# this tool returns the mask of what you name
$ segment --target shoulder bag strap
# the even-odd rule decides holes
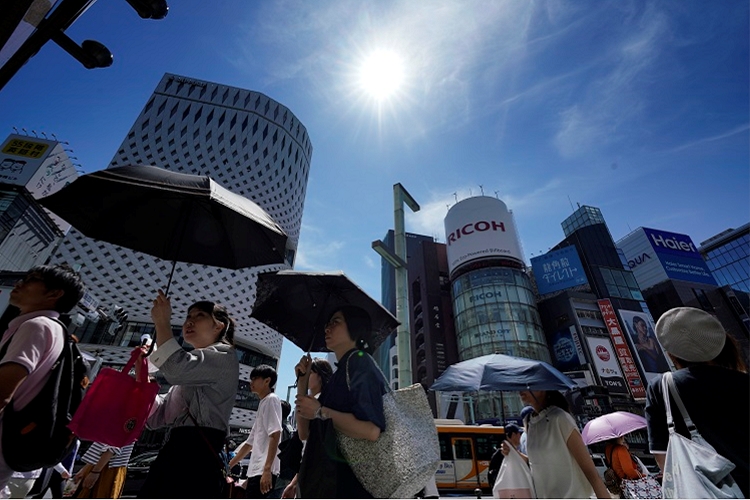
[[[228,466],[228,462],[223,460],[213,448],[195,419],[192,415],[188,408],[187,411],[187,416],[191,419],[202,438],[217,460],[224,472],[227,477],[229,474]],[[225,443],[225,451],[229,452],[228,451],[228,447]]]
[[[392,390],[389,383],[388,384],[387,379],[380,368],[372,357],[366,352],[362,351],[364,355],[368,357],[381,375],[383,384],[386,388],[386,392],[391,392]],[[346,376],[347,386],[349,390],[351,390],[349,368],[349,361],[354,354],[354,353],[347,358],[346,367]]]
[[[669,393],[673,397],[678,410],[691,436],[700,435],[695,425],[691,419],[681,398],[678,391],[671,372],[667,372],[663,374],[662,381],[662,390],[663,390],[666,403],[668,406],[669,400]],[[667,406],[668,427],[674,427],[674,425],[669,407]]]

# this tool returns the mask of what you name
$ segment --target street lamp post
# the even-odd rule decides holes
[[[372,243],[373,249],[390,263],[395,268],[396,294],[396,316],[399,323],[397,334],[398,371],[399,375],[398,382],[400,388],[406,387],[412,384],[408,305],[408,297],[407,293],[408,287],[407,264],[406,241],[404,225],[404,202],[414,213],[420,210],[419,205],[399,182],[393,185],[394,199],[394,252],[389,251],[379,239]]]

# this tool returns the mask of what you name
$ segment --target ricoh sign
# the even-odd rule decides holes
[[[483,196],[464,199],[452,207],[449,211],[445,219],[447,254],[449,269],[451,273],[463,265],[480,259],[501,257],[512,259],[522,263],[523,259],[517,237],[512,217],[504,203],[499,199]]]

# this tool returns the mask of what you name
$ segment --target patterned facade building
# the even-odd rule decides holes
[[[253,200],[275,218],[289,236],[286,264],[235,270],[182,263],[177,264],[170,290],[173,306],[173,329],[178,334],[188,306],[196,300],[209,299],[225,305],[237,323],[235,338],[241,363],[241,371],[238,401],[230,422],[234,427],[248,428],[254,417],[252,398],[242,381],[248,381],[251,368],[261,363],[278,364],[283,338],[275,331],[250,318],[255,299],[255,286],[258,273],[278,270],[293,266],[299,236],[312,151],[312,146],[305,128],[289,109],[261,93],[171,74],[165,74],[115,154],[109,167],[144,164],[190,174],[208,175],[229,190]],[[52,260],[78,265],[88,288],[99,302],[77,334],[84,344],[100,346],[97,352],[108,363],[123,362],[121,351],[134,345],[142,334],[154,330],[150,318],[151,300],[158,289],[166,285],[172,263],[124,248],[88,238],[72,229]],[[114,311],[127,313],[127,321],[122,328],[103,328],[97,318],[111,318]],[[158,224],[158,214],[154,214],[153,224]]]

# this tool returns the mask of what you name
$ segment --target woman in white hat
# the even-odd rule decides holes
[[[679,306],[663,314],[656,325],[657,338],[677,369],[672,375],[679,394],[685,405],[687,411],[703,438],[715,448],[716,452],[732,461],[736,466],[731,474],[746,497],[750,494],[750,427],[750,379],[736,343],[725,331],[719,321],[712,315],[700,309]],[[647,393],[646,414],[650,449],[659,465],[663,469],[669,436],[661,387],[661,377],[657,377],[650,382]],[[689,433],[682,419],[678,417],[675,420],[675,431],[689,438]]]

